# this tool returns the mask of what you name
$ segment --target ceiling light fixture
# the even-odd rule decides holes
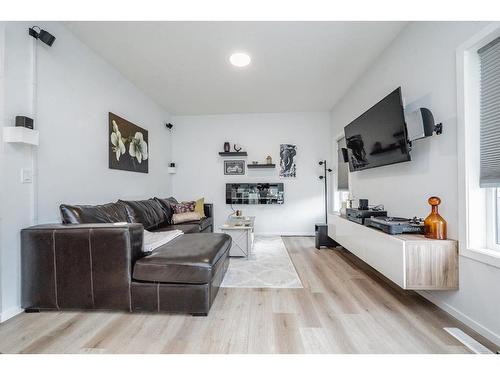
[[[230,56],[229,60],[231,64],[237,67],[244,67],[250,64],[251,60],[250,56],[248,54],[244,53],[234,53]]]

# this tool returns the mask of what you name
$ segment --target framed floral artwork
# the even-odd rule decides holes
[[[148,139],[148,131],[110,112],[109,115],[109,168],[144,173],[148,173],[149,148]]]

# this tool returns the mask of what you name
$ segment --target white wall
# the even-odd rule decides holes
[[[169,195],[171,191],[171,181],[166,169],[171,156],[170,136],[164,125],[170,118],[169,114],[153,102],[109,65],[78,40],[60,23],[43,23],[41,25],[57,37],[56,42],[50,48],[39,42],[38,47],[38,112],[35,125],[40,132],[40,145],[38,149],[38,206],[32,204],[33,184],[21,184],[20,179],[20,169],[32,167],[32,149],[28,146],[5,143],[2,157],[6,160],[2,178],[2,237],[1,250],[2,320],[7,318],[18,311],[20,304],[19,245],[19,230],[37,221],[43,223],[59,221],[58,205],[63,202],[92,204],[109,202],[121,198],[139,199],[159,195]],[[10,93],[5,98],[5,113],[1,126],[12,126],[16,115],[31,115],[32,55],[33,38],[28,36],[27,29],[33,23],[5,23],[5,92]],[[136,173],[108,169],[108,114],[111,111],[149,130],[149,174]]]
[[[4,203],[4,184],[3,182],[5,178],[4,163],[4,144],[0,138],[0,271],[4,268],[2,267],[3,259],[3,254],[2,250],[3,246],[3,233]],[[5,31],[5,23],[0,21],[0,123],[3,123],[5,118],[4,109],[4,55],[5,45],[4,41]],[[2,281],[1,272],[0,274],[0,320],[1,322],[2,302]]]
[[[332,137],[342,132],[343,127],[394,89],[401,85],[406,106],[423,105],[431,109],[437,122],[443,122],[444,132],[439,136],[414,142],[411,162],[377,168],[350,174],[350,189],[357,198],[368,198],[372,204],[384,204],[390,216],[414,217],[425,217],[430,210],[426,201],[429,196],[436,195],[442,198],[441,213],[448,223],[449,238],[458,238],[457,135],[456,48],[486,25],[482,23],[468,22],[450,22],[422,23],[410,23],[382,54],[331,111]],[[500,269],[461,256],[460,263],[460,291],[424,293],[427,297],[489,338],[500,344],[500,293],[497,287],[500,283]]]
[[[324,222],[323,184],[318,177],[321,171],[318,161],[329,157],[331,153],[329,121],[329,115],[326,111],[320,113],[285,113],[197,116],[179,116],[171,118],[174,124],[174,142],[173,155],[178,167],[174,180],[174,195],[177,199],[184,200],[205,197],[206,201],[214,203],[215,211],[215,229],[217,230],[231,212],[230,206],[225,204],[225,184],[233,182],[284,182],[285,204],[264,206],[248,205],[233,206],[243,210],[244,215],[256,215],[256,233],[301,234],[313,234],[315,222]],[[224,176],[223,171],[223,158],[218,155],[225,141],[240,143],[248,153],[247,162],[255,160],[263,162],[268,154],[278,166],[273,170],[247,170],[245,176]],[[297,178],[279,178],[279,148],[281,143],[297,144]]]

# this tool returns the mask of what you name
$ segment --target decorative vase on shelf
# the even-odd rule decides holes
[[[272,160],[271,156],[267,156],[266,159],[266,163],[269,164],[267,165],[272,164]]]
[[[240,152],[242,148],[240,145],[235,143],[233,146],[235,151],[238,152]]]
[[[446,221],[442,218],[438,212],[438,206],[441,202],[441,198],[432,196],[428,199],[428,203],[432,206],[432,210],[430,214],[426,218],[424,221],[425,233],[425,237],[433,239],[444,240],[447,238],[447,225]]]
[[[225,142],[223,148],[224,148],[224,152],[230,152],[230,144],[229,142]]]

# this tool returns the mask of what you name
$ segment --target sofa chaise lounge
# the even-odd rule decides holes
[[[171,223],[172,211],[167,200],[150,199],[142,201],[123,201],[97,206],[72,206],[64,205],[60,207],[63,224],[38,225],[21,230],[22,306],[28,312],[43,310],[87,309],[182,313],[197,315],[207,315],[214,300],[229,264],[230,237],[224,234],[212,233],[212,205],[205,205],[206,220],[175,225]],[[187,233],[148,253],[143,252],[143,229],[154,231],[180,229]]]

